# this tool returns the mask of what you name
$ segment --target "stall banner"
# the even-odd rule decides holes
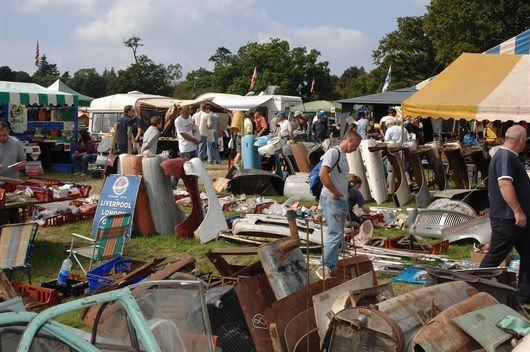
[[[27,161],[26,163],[25,172],[27,176],[33,176],[40,175],[44,174],[44,173],[41,161]]]
[[[25,105],[9,104],[9,120],[11,124],[11,128],[14,133],[23,133],[26,131],[28,118],[27,117],[27,109]]]
[[[141,179],[141,176],[116,174],[108,176],[104,185],[100,199],[97,208],[93,223],[92,232],[92,236],[95,236],[100,219],[104,216],[109,214],[126,213],[131,214],[131,217],[134,216],[134,211],[136,199]],[[132,227],[132,225],[129,230],[128,236],[130,239]]]

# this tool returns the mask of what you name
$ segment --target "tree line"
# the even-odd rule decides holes
[[[329,62],[320,60],[321,52],[314,49],[309,50],[305,47],[291,47],[288,42],[279,38],[272,38],[266,43],[249,42],[234,53],[224,47],[219,47],[208,60],[214,64],[213,71],[201,67],[190,72],[184,78],[180,63],[165,65],[156,63],[139,50],[144,45],[136,35],[122,42],[132,50],[134,60],[127,68],[117,71],[113,68],[105,69],[101,75],[93,68],[82,68],[72,75],[67,71],[61,74],[56,64],[50,63],[45,55],[41,57],[37,71],[32,75],[22,71],[14,71],[7,66],[0,67],[0,80],[36,83],[46,87],[59,78],[76,91],[95,98],[135,90],[146,93],[190,99],[209,91],[246,95],[249,90],[249,83],[255,67],[258,67],[258,79],[253,91],[259,92],[271,85],[275,87],[276,94],[301,96],[306,101],[322,99],[333,100],[380,92],[388,69],[392,64],[392,81],[389,89],[409,87],[441,72],[463,52],[482,52],[528,29],[530,14],[530,2],[521,0],[431,0],[425,15],[397,18],[397,29],[385,35],[372,55],[375,68],[368,72],[364,67],[350,66],[339,77],[330,73]],[[311,92],[311,84],[314,78],[316,85]]]

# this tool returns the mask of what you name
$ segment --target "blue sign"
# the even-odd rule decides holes
[[[99,201],[93,223],[92,232],[92,236],[95,236],[98,224],[101,218],[106,215],[124,213],[131,214],[131,219],[134,215],[134,209],[137,195],[141,179],[141,176],[112,174],[108,176],[102,190],[102,194]],[[132,228],[131,225],[129,232]],[[128,235],[130,237],[130,231]]]

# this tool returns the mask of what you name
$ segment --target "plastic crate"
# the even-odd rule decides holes
[[[38,200],[42,202],[49,202],[53,201],[53,193],[51,189],[33,186],[21,185],[17,185],[16,189],[24,191],[28,188],[33,192],[34,197]]]
[[[55,172],[68,173],[72,173],[73,171],[73,164],[66,164],[56,163],[52,163],[50,166],[50,170]]]
[[[78,296],[83,295],[88,287],[88,282],[85,276],[81,274],[70,273],[68,277],[66,285],[57,285],[56,279],[45,282],[40,285],[43,287],[57,290],[63,297]]]
[[[89,291],[92,292],[103,286],[112,284],[117,280],[114,278],[121,277],[125,273],[135,269],[138,265],[139,267],[147,262],[135,260],[134,266],[129,259],[125,257],[118,256],[87,272],[87,275]],[[139,282],[147,276],[139,276],[133,283]]]
[[[28,308],[40,308],[52,306],[59,304],[62,301],[57,290],[43,287],[36,286],[24,283],[12,282],[12,286],[18,293],[21,297],[28,296],[35,302],[31,302],[25,305],[27,309]]]
[[[77,215],[69,211],[66,211],[68,212],[61,213],[44,219],[44,224],[41,226],[45,227],[60,226],[64,224],[69,223],[75,222],[78,220]]]

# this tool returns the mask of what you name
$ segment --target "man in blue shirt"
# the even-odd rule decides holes
[[[327,139],[328,130],[327,119],[327,115],[323,112],[319,112],[317,115],[317,121],[316,121],[312,124],[311,128],[313,132],[313,137],[320,143]]]
[[[127,153],[128,151],[128,143],[130,142],[132,145],[132,153],[138,153],[138,142],[141,135],[142,131],[139,118],[135,116],[135,111],[132,105],[126,105],[124,108],[124,115],[118,120],[119,124],[118,136],[117,143],[117,149],[122,152]],[[132,135],[128,136],[128,127],[132,128],[131,129],[131,134]]]
[[[489,214],[492,232],[489,250],[482,261],[479,267],[497,267],[507,256],[514,246],[520,255],[520,263],[518,279],[518,295],[521,303],[530,303],[530,228],[528,224],[528,218],[530,214],[530,181],[523,164],[517,155],[526,149],[527,132],[521,125],[514,125],[506,131],[504,143],[492,158],[489,167],[489,177],[488,184],[490,207]]]

